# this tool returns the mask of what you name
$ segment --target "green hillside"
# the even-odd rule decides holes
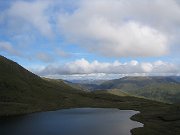
[[[69,86],[62,81],[59,81],[43,79],[25,69],[16,63],[10,60],[9,60],[2,56],[0,56],[0,109],[1,107],[0,115],[22,113],[31,112],[50,109],[51,108],[55,108],[58,106],[63,106],[69,103],[69,100],[71,100],[77,95],[82,92],[76,89]]]
[[[123,91],[132,95],[140,96],[155,100],[164,102],[173,103],[180,103],[180,83],[176,80],[178,80],[178,77],[125,77],[123,78],[117,79],[108,81],[101,84],[98,88],[99,89],[117,89],[117,91]]]

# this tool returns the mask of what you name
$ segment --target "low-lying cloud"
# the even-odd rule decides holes
[[[178,66],[174,64],[166,62],[161,61],[149,62],[139,62],[135,60],[133,60],[129,62],[122,63],[118,61],[115,61],[111,63],[94,61],[90,62],[83,58],[81,59],[63,64],[57,65],[50,65],[40,70],[32,70],[36,73],[42,76],[51,76],[74,75],[96,75],[112,74],[131,75],[176,75],[180,72]]]

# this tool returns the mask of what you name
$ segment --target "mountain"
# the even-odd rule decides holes
[[[62,81],[73,88],[77,89],[88,92],[90,91],[82,85],[84,84],[75,83],[65,80]],[[61,79],[57,79],[55,80],[59,80]]]
[[[67,80],[70,82],[80,84],[97,84],[97,85],[102,83],[108,80],[102,80],[92,79],[80,80],[76,79],[78,80],[73,79],[75,80]]]
[[[2,56],[0,56],[0,109],[1,107],[0,115],[11,114],[22,113],[31,112],[50,109],[63,106],[67,104],[77,96],[80,96],[79,93],[83,93],[81,91],[68,85],[62,81],[58,81],[50,79],[43,79],[27,70],[15,62],[12,61]]]
[[[108,81],[106,80],[94,80],[90,79],[92,80],[73,80],[65,81],[66,83],[73,87],[86,91],[92,91],[97,87],[104,82]]]
[[[143,97],[159,101],[171,103],[180,103],[180,82],[177,80],[180,80],[180,77],[171,77],[173,76],[167,77],[155,76],[153,77],[125,77],[118,79],[107,81],[95,88],[98,89],[103,89],[101,90],[108,89],[116,89],[116,91],[122,91],[128,93],[132,95]]]
[[[170,78],[171,78],[177,82],[179,82],[180,84],[180,76],[170,76]]]

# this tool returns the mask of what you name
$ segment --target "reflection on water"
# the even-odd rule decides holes
[[[133,121],[129,119],[134,114],[138,113],[137,111],[127,110],[112,109],[94,108],[78,108],[74,109],[66,109],[57,111],[37,113],[18,117],[2,119],[0,121],[0,135],[130,135],[130,130],[133,128],[140,127],[144,126],[141,123]]]

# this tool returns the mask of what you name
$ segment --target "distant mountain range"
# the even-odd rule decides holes
[[[97,79],[99,80],[95,79],[86,79],[84,80],[68,80],[68,82],[79,84],[94,84],[98,85],[108,80],[101,80]]]
[[[95,90],[105,90],[117,95],[119,94],[117,93],[123,92],[129,95],[141,97],[145,97],[146,98],[155,100],[163,102],[172,103],[180,103],[180,77],[178,76],[164,76],[166,77],[158,76],[152,76],[142,77],[138,76],[140,77],[125,77],[118,79],[106,81],[99,85],[94,86],[89,84],[89,88],[90,86],[92,87],[88,89]],[[85,86],[85,84],[81,84],[84,86]]]

